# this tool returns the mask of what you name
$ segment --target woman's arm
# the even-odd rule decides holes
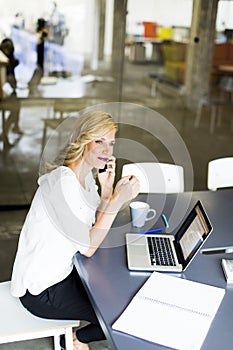
[[[116,162],[115,157],[112,156],[109,160],[106,165],[106,169],[98,172],[98,178],[101,188],[101,192],[100,196],[101,200],[100,204],[97,210],[96,216],[97,220],[100,213],[104,212],[108,205],[113,193],[113,185],[115,178],[115,172]]]
[[[139,192],[139,182],[134,176],[130,177],[125,177],[119,180],[116,186],[113,194],[109,200],[101,203],[98,209],[98,213],[96,221],[94,225],[90,231],[90,247],[84,255],[88,257],[92,256],[100,245],[106,236],[118,212],[123,205],[127,202],[136,197]]]

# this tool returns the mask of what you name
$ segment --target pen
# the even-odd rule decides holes
[[[163,229],[161,228],[157,228],[159,229],[147,230],[149,231],[140,232],[140,234],[144,234],[157,233],[162,233],[163,231]]]
[[[169,228],[169,224],[167,219],[165,215],[166,214],[162,214],[162,217],[166,228]]]
[[[212,254],[218,254],[229,253],[233,253],[233,246],[228,246],[230,247],[222,247],[210,248],[202,249],[201,252],[203,254],[209,255]]]

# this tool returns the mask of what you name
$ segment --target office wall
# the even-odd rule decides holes
[[[143,0],[145,1],[137,0],[128,0],[128,30],[131,34],[138,23],[143,21],[154,22],[158,23],[158,25],[168,27],[175,25],[176,26],[190,26],[191,22],[192,10],[192,0]]]
[[[233,29],[233,1],[219,1],[218,8],[218,10],[216,22],[216,29],[220,31],[226,29],[224,28]]]
[[[193,0],[128,0],[128,5],[127,28],[129,34],[136,34],[134,33],[143,29],[137,24],[143,21],[149,21],[158,23],[158,25],[166,27],[173,26],[181,26],[188,27],[191,25]],[[219,0],[218,11],[216,22],[216,29],[219,31],[223,30],[226,28],[233,29],[233,1],[229,1]]]
[[[134,33],[137,28],[137,22],[148,21],[154,21],[164,26],[190,26],[191,22],[193,0],[128,0],[127,31]],[[65,14],[68,26],[70,31],[65,43],[68,49],[83,54],[84,56],[91,57],[93,50],[93,46],[94,18],[95,0],[56,0],[59,9]],[[1,10],[0,17],[0,36],[7,35],[9,28],[9,24],[13,22],[14,16],[17,12],[22,12],[25,18],[25,25],[28,30],[35,29],[35,25],[38,18],[44,16],[48,10],[51,1],[45,0],[30,0],[30,5],[23,0],[0,0],[0,6]],[[218,29],[222,29],[224,26],[228,28],[233,28],[233,1],[220,1],[217,22]],[[105,43],[105,55],[111,55],[112,37],[113,4],[115,0],[107,0]]]

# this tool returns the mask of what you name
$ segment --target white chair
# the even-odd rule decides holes
[[[140,183],[140,192],[145,193],[178,193],[184,191],[184,174],[183,167],[178,165],[162,163],[150,162],[144,162],[140,163],[132,163],[123,165],[122,172],[122,176],[131,175],[135,175],[138,179]]]
[[[233,187],[233,157],[223,157],[225,158],[221,158],[213,160],[208,163],[207,185],[207,186],[209,190],[213,190],[214,191],[220,188]]]
[[[73,320],[52,320],[40,318],[33,315],[24,308],[19,299],[12,296],[10,292],[10,281],[5,282],[0,282],[0,287],[0,344],[26,340],[43,338],[52,336],[54,339],[54,350],[60,350],[60,335],[65,335],[66,350],[73,350],[73,343],[72,328],[79,326],[80,322]]]

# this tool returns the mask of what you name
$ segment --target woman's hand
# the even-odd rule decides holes
[[[90,246],[89,250],[85,254],[85,256],[89,257],[93,255],[106,236],[117,214],[123,205],[132,199],[136,197],[139,192],[139,182],[135,176],[125,176],[118,181],[115,188],[114,192],[109,201],[102,201],[98,209],[97,214],[96,222],[95,223],[90,231]],[[112,183],[112,178],[113,174],[111,170],[106,173],[100,173],[99,178],[107,183]],[[113,166],[115,169],[115,161],[113,161]]]
[[[140,190],[140,187],[138,179],[134,176],[123,176],[117,183],[114,192],[114,197],[121,202],[122,205],[127,202],[131,200],[137,196]]]
[[[112,156],[108,161],[106,164],[107,165],[107,169],[103,172],[98,172],[98,178],[101,188],[101,197],[102,197],[106,198],[111,196],[112,195],[113,185],[115,177],[115,173],[116,161],[115,157]]]

